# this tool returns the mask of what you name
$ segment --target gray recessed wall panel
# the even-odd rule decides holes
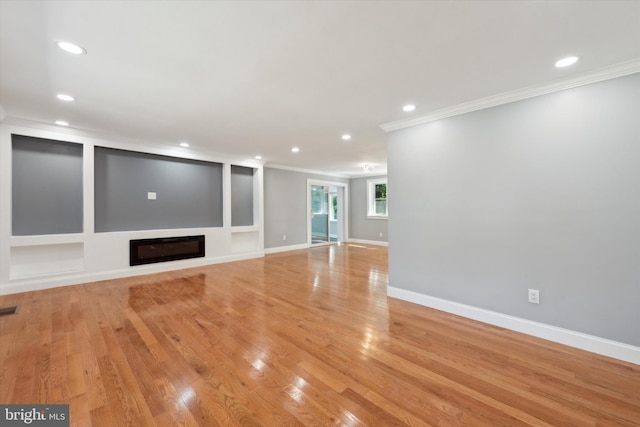
[[[253,187],[254,177],[254,168],[231,165],[231,204],[232,226],[247,226],[254,225],[253,211],[254,209],[253,205],[254,191]]]
[[[192,160],[100,147],[95,147],[95,232],[183,228],[222,227],[222,164]],[[148,197],[148,193],[155,193],[156,199],[151,201]]]
[[[82,173],[83,163],[83,146],[78,144],[17,135],[12,135],[12,235],[33,235],[79,233],[83,232],[83,177]]]
[[[391,212],[389,220],[389,271],[391,286],[638,346],[640,342],[640,309],[640,120],[640,73],[392,132],[388,139],[389,197]],[[540,289],[540,305],[527,302],[527,288]]]

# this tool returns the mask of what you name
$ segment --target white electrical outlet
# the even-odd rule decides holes
[[[383,237],[383,233],[381,231],[379,234],[379,237]]]
[[[539,304],[540,302],[540,291],[536,289],[528,289],[528,301],[531,303],[535,304]]]
[[[156,192],[148,192],[148,200],[156,200]]]
[[[286,241],[286,236],[284,233],[282,236],[282,240],[285,241]]]

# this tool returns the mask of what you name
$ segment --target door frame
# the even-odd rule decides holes
[[[348,219],[349,195],[349,183],[328,181],[308,178],[307,181],[307,207],[306,211],[307,223],[307,244],[310,248],[312,245],[312,227],[311,218],[312,220],[311,203],[311,186],[326,186],[343,188],[343,192],[344,196],[342,202],[342,209],[340,209],[340,205],[341,201],[339,196],[338,198],[338,211],[343,213],[342,218],[338,218],[338,221],[342,223],[343,237],[344,242],[348,241],[349,232],[348,227],[349,223]],[[319,246],[323,244],[313,245],[314,246]],[[329,241],[327,245],[332,244]]]

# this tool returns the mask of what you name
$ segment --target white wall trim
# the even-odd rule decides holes
[[[500,313],[407,290],[389,286],[387,292],[388,296],[450,313],[533,336],[628,362],[640,365],[640,347],[614,341],[525,319]]]
[[[334,187],[343,189],[343,196],[342,205],[343,217],[340,222],[342,222],[345,237],[349,235],[349,207],[350,203],[349,194],[349,189],[350,183],[337,182],[307,178],[307,185],[306,196],[307,204],[306,208],[307,214],[307,243],[310,248],[312,244],[312,217],[313,217],[311,205],[311,187],[314,185]]]
[[[383,241],[368,240],[362,239],[357,239],[349,238],[348,241],[350,243],[365,244],[370,245],[383,246],[387,247],[389,242]]]
[[[382,177],[387,177],[388,173],[386,167],[383,169],[381,169],[377,171],[365,173],[360,173],[360,172],[349,175],[350,178],[354,179],[361,178]]]
[[[124,269],[102,272],[73,274],[65,273],[51,277],[42,278],[19,281],[15,281],[5,284],[0,284],[0,295],[4,295],[16,293],[42,290],[52,288],[89,283],[104,280],[108,280],[163,272],[180,270],[228,262],[264,257],[265,251],[257,251],[246,253],[194,260],[187,260],[167,262],[148,265],[137,266]]]
[[[639,58],[569,78],[543,84],[535,85],[482,98],[447,108],[441,109],[422,116],[386,123],[379,126],[386,132],[393,131],[446,118],[530,98],[615,78],[640,72],[640,58]]]
[[[295,245],[281,246],[265,249],[265,254],[270,254],[284,252],[304,249],[308,249],[310,246],[307,244],[299,244]]]

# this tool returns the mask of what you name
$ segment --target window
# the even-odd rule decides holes
[[[331,208],[329,212],[330,212],[330,220],[332,221],[336,221],[338,217],[338,199],[337,194],[330,194],[330,198]]]
[[[387,218],[388,214],[387,191],[387,179],[375,179],[373,180],[368,180],[367,183],[368,217],[373,218]]]

